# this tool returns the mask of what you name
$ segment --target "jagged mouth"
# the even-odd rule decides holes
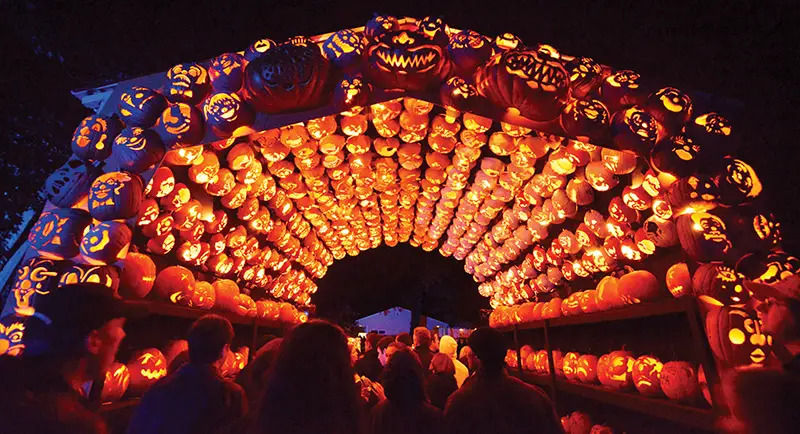
[[[427,72],[435,67],[441,57],[441,53],[436,50],[428,48],[419,48],[415,50],[408,50],[404,53],[398,53],[394,50],[377,48],[375,51],[379,65],[386,69],[390,69],[402,73],[414,72],[417,73]]]
[[[553,91],[566,85],[567,77],[563,70],[550,66],[545,63],[540,61],[533,56],[525,53],[509,57],[506,62],[506,68],[509,73],[524,79],[531,88],[540,87],[544,90]]]

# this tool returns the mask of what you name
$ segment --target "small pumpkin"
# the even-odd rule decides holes
[[[633,383],[636,389],[642,394],[648,396],[656,396],[661,394],[661,388],[660,375],[663,365],[658,359],[652,356],[641,356],[635,360],[633,367],[632,376]]]
[[[578,379],[577,373],[579,354],[575,352],[569,352],[564,355],[563,360],[563,372],[564,376],[567,380],[574,381]]]
[[[746,203],[751,201],[758,197],[762,190],[762,185],[754,169],[750,165],[743,161],[732,157],[725,157],[723,161],[723,168],[716,178],[720,191],[720,202],[727,205],[736,205]]]
[[[121,122],[115,117],[103,117],[96,115],[91,115],[82,120],[73,135],[71,144],[73,153],[82,160],[87,161],[102,161],[106,159],[111,155],[113,139],[118,135],[123,126]]]
[[[343,69],[347,68],[360,59],[364,48],[364,42],[360,34],[349,29],[345,29],[332,33],[322,44],[322,51],[326,58],[338,68]]]
[[[464,30],[450,36],[447,48],[450,59],[452,60],[458,74],[463,77],[471,77],[475,70],[487,60],[492,54],[492,47],[490,41],[484,36],[472,30]]]
[[[597,62],[590,58],[584,57],[576,57],[566,64],[565,68],[569,75],[570,83],[571,95],[576,98],[581,99],[585,98],[591,93],[598,89],[603,81],[603,75],[602,66]]]
[[[669,132],[673,134],[681,130],[686,123],[691,119],[693,108],[691,98],[685,93],[673,87],[665,87],[650,95],[646,104],[647,111]]]
[[[623,107],[630,106],[644,102],[646,95],[643,91],[639,74],[630,70],[618,70],[606,77],[601,86],[601,99],[611,111],[616,111]]]
[[[224,53],[212,59],[208,72],[210,78],[212,89],[217,92],[237,92],[241,87],[243,80],[244,69],[246,62],[244,56],[237,53]]]
[[[629,351],[614,351],[601,358],[598,362],[598,377],[603,385],[610,387],[613,389],[618,390],[629,388],[632,384],[632,375],[634,359]],[[602,371],[603,375],[599,375]]]
[[[255,120],[255,113],[247,103],[243,101],[239,95],[235,93],[218,92],[211,95],[206,99],[203,108],[203,113],[206,125],[210,127],[219,137],[227,137],[231,135],[240,135],[253,130],[248,128]]]
[[[709,303],[719,305],[744,305],[750,298],[750,294],[744,286],[745,276],[739,273],[732,267],[718,263],[711,264],[703,264],[699,266],[692,277],[692,286],[694,294]]]
[[[698,395],[699,389],[696,370],[692,365],[687,362],[681,361],[672,361],[664,364],[660,374],[661,389],[667,397],[673,400],[684,401],[693,400]]]
[[[137,396],[144,392],[159,379],[166,376],[168,367],[164,356],[161,351],[155,348],[149,348],[136,352],[127,365],[130,373],[130,384],[129,388],[132,395]]]

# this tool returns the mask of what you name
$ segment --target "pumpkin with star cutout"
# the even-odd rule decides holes
[[[155,90],[146,87],[138,86],[133,86],[121,94],[117,110],[123,122],[129,127],[136,127],[147,128],[153,126],[160,115],[166,107],[167,103],[166,98]]]
[[[130,373],[130,383],[129,388],[132,395],[137,396],[144,392],[148,389],[159,379],[166,376],[168,367],[164,356],[161,351],[155,348],[149,348],[136,352],[127,365]]]
[[[28,241],[31,247],[37,251],[41,256],[53,259],[64,259],[76,256],[79,252],[80,243],[83,232],[91,222],[91,216],[85,210],[70,208],[63,208],[43,212],[28,234]]]
[[[88,206],[89,212],[94,219],[102,221],[131,218],[137,214],[140,205],[144,194],[144,187],[142,179],[138,175],[125,172],[111,172],[102,175],[95,179],[90,188]]]
[[[87,161],[102,161],[106,159],[111,155],[112,149],[112,144],[114,139],[123,127],[122,123],[115,117],[103,117],[96,115],[90,115],[81,121],[73,135],[71,144],[73,153],[82,160]]]
[[[399,30],[385,33],[367,47],[364,54],[367,69],[366,74],[372,83],[387,89],[402,89],[416,91],[423,90],[438,82],[446,72],[447,62],[444,46],[429,38],[423,33],[404,30]]]
[[[744,308],[729,306],[712,306],[709,309],[705,322],[706,331],[712,351],[721,364],[728,367],[734,367],[754,365],[764,365],[771,350],[772,336],[764,333],[761,328],[761,322],[755,313]]]

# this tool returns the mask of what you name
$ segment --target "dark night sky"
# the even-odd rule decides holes
[[[0,46],[4,66],[0,75],[0,121],[4,138],[20,116],[43,121],[28,134],[41,134],[54,146],[67,147],[74,127],[87,113],[68,91],[164,70],[178,62],[206,59],[223,52],[243,49],[252,40],[264,36],[279,40],[298,34],[312,35],[363,24],[374,11],[408,16],[442,15],[451,26],[472,29],[491,36],[504,32],[515,33],[528,43],[546,42],[569,54],[590,56],[607,65],[635,70],[666,85],[700,90],[744,102],[749,125],[741,155],[753,164],[763,181],[771,203],[783,223],[787,250],[796,254],[800,251],[799,225],[793,219],[800,190],[797,107],[798,95],[796,64],[800,49],[792,30],[799,21],[791,0],[780,5],[764,2],[730,2],[633,1],[580,3],[565,1],[431,1],[361,2],[293,1],[279,2],[223,2],[169,1],[169,6],[115,2],[113,7],[100,2],[53,6],[50,1],[17,2],[0,13],[3,34]],[[475,307],[483,300],[475,295],[475,287],[458,262],[406,246],[385,247],[336,263],[319,285],[328,293],[315,299],[321,310],[343,310],[345,305],[358,314],[366,314],[398,304],[413,305],[427,289],[423,312],[443,320],[475,318]],[[23,178],[0,182],[4,194]],[[44,178],[25,181],[42,184]],[[8,151],[3,158],[15,158]]]

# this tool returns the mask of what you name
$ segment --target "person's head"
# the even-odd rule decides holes
[[[388,357],[386,353],[388,346],[396,341],[391,337],[382,337],[378,342],[377,347],[376,345],[379,360],[382,366],[386,366],[387,361]]]
[[[731,412],[732,419],[723,424],[723,431],[739,433],[744,432],[782,433],[787,432],[794,432],[800,424],[800,412],[795,408],[800,397],[800,380],[794,375],[781,370],[758,367],[748,367],[729,372],[722,379],[722,393]]]
[[[442,374],[455,375],[455,366],[451,357],[441,352],[434,355],[431,361],[429,369],[435,374]]]
[[[435,353],[439,351],[439,337],[437,333],[433,332],[431,333],[432,337],[431,342],[430,341],[429,347],[430,351]]]
[[[313,320],[295,327],[281,343],[279,352],[268,377],[260,411],[260,433],[314,432],[345,433],[361,431],[359,416],[360,398],[351,364],[347,338],[340,327],[325,321]]]
[[[398,334],[395,339],[396,342],[402,343],[408,347],[412,347],[413,345],[413,340],[410,334],[405,332]]]
[[[398,352],[401,351],[409,350],[410,348],[404,344],[399,342],[392,342],[386,347],[385,353],[386,365],[390,361],[393,355]]]
[[[478,360],[480,369],[489,373],[496,373],[502,371],[504,364],[504,360],[507,350],[507,346],[505,336],[500,332],[490,327],[482,327],[475,330],[470,336],[468,341],[473,353]]]
[[[393,354],[389,361],[383,374],[383,384],[386,396],[389,401],[395,404],[401,405],[418,404],[426,399],[424,388],[424,371],[416,354],[407,347],[406,347]]]
[[[413,339],[413,343],[415,348],[420,347],[429,348],[432,339],[430,331],[424,327],[416,327],[414,330]]]
[[[445,354],[451,358],[455,358],[458,346],[456,340],[452,337],[448,335],[441,336],[439,343],[439,352]]]
[[[119,299],[114,298],[109,288],[99,284],[72,284],[63,286],[36,300],[33,313],[25,323],[26,330],[22,341],[26,345],[22,356],[33,359],[48,360],[50,365],[62,372],[67,371],[78,380],[87,381],[108,369],[113,362],[125,333],[123,329],[126,317],[140,314],[136,309],[128,307]]]
[[[786,342],[800,340],[800,275],[794,274],[772,284],[767,284],[745,281],[745,286],[759,302],[757,309],[761,315],[763,331],[771,335],[777,342]]]
[[[459,353],[459,360],[467,367],[470,372],[474,372],[475,364],[476,359],[472,350],[468,345],[464,345],[466,346],[462,347]]]
[[[208,314],[200,318],[193,323],[188,332],[187,337],[189,349],[189,359],[191,363],[212,364],[222,359],[229,347],[234,335],[233,328],[229,320],[221,316],[213,314]]]
[[[377,348],[378,343],[383,337],[376,332],[372,331],[367,334],[365,342],[365,351],[369,351]]]

